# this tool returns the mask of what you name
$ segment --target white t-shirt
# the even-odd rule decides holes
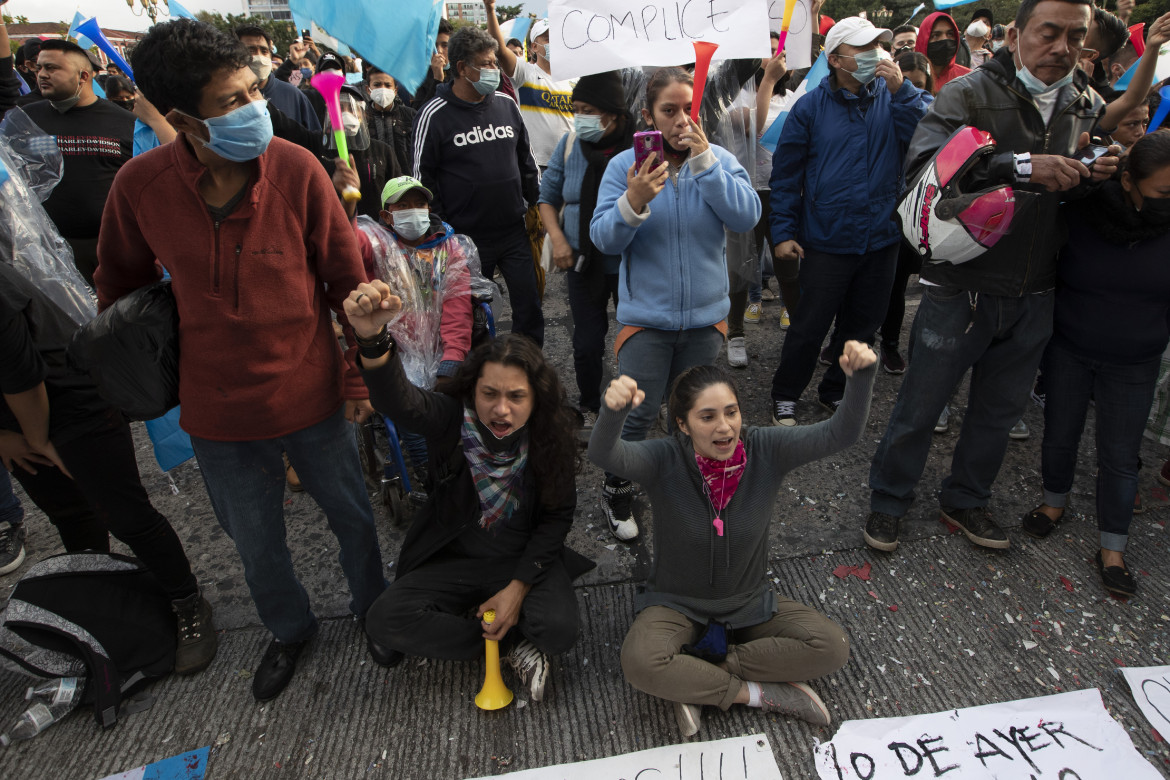
[[[516,70],[510,77],[515,87],[520,106],[521,114],[530,138],[532,152],[538,165],[546,166],[560,138],[573,127],[572,91],[576,84],[576,79],[555,81],[537,65],[518,59]]]

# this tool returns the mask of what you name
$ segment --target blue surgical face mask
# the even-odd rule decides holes
[[[222,116],[199,120],[209,131],[209,140],[198,139],[205,147],[223,158],[236,162],[247,162],[255,159],[265,152],[273,137],[271,120],[266,99],[248,103]]]
[[[311,79],[314,74],[312,69],[306,67],[300,69],[303,79],[307,80]]]
[[[862,84],[865,85],[873,81],[876,75],[876,65],[884,59],[888,59],[889,55],[883,50],[879,48],[861,53],[852,57],[857,65],[857,70],[851,73],[852,77]],[[851,55],[838,55],[842,57]]]
[[[574,127],[576,135],[585,142],[595,142],[601,139],[606,131],[606,127],[601,126],[601,117],[597,115],[590,115],[578,114],[574,116]]]
[[[500,82],[500,69],[478,68],[479,74],[479,80],[471,82],[472,85],[479,94],[485,96],[495,92]]]
[[[1072,82],[1076,69],[1075,65],[1066,75],[1052,84],[1048,85],[1031,73],[1023,63],[1021,58],[1017,66],[1016,75],[1029,93],[1033,95],[1040,95],[1056,91]]]
[[[395,231],[404,238],[412,241],[424,235],[431,223],[429,209],[422,208],[420,209],[405,209],[392,212],[392,222]]]

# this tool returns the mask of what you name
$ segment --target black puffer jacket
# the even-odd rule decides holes
[[[907,154],[906,178],[909,182],[958,128],[967,124],[991,133],[998,150],[975,167],[971,181],[978,188],[1015,182],[1013,153],[1073,155],[1082,132],[1091,132],[1105,103],[1089,86],[1085,75],[1078,70],[1072,83],[1060,89],[1052,119],[1047,126],[1035,102],[1017,77],[1011,52],[1004,48],[982,67],[945,85],[918,126]],[[1050,289],[1055,285],[1056,255],[1066,236],[1058,214],[1058,204],[1087,194],[1091,185],[1084,185],[1068,192],[1048,193],[1041,185],[1012,185],[1016,192],[1015,214],[1009,234],[978,258],[956,266],[945,262],[924,263],[921,278],[935,284],[1000,296],[1020,296]]]

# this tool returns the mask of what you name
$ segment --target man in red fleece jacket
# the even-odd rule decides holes
[[[306,489],[321,506],[340,545],[339,557],[351,591],[350,609],[360,618],[386,586],[373,517],[349,423],[371,412],[365,387],[352,365],[348,367],[333,332],[329,309],[340,312],[344,296],[365,279],[355,238],[324,169],[306,150],[272,136],[271,122],[244,44],[205,23],[181,19],[155,25],[135,48],[132,63],[139,88],[179,132],[178,139],[133,159],[116,177],[103,217],[95,281],[101,306],[156,280],[155,259],[170,272],[179,315],[181,426],[189,433],[218,521],[237,546],[258,614],[274,636],[253,678],[253,693],[260,702],[276,697],[291,680],[299,654],[318,628],[305,590],[296,576],[284,534],[282,452],[288,455]],[[387,653],[371,642],[370,653],[381,663]]]
[[[960,41],[960,31],[954,20],[948,13],[936,12],[927,16],[919,30],[915,50],[927,56],[933,68],[934,91],[936,95],[941,87],[949,81],[970,72],[970,68],[957,64],[955,60]]]

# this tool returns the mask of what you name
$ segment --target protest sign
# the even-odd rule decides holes
[[[1161,774],[1137,752],[1124,729],[1105,710],[1098,689],[1090,689],[1048,696],[908,717],[844,722],[831,742],[819,744],[814,751],[819,780],[878,780],[945,776],[949,780],[1035,780],[1042,777],[1057,780],[1087,780],[1091,778],[1124,777],[1128,780],[1156,780]]]
[[[1130,687],[1134,698],[1145,717],[1164,739],[1170,739],[1170,666],[1137,668],[1122,668],[1121,671]]]
[[[717,778],[724,780],[783,780],[766,734],[759,734],[715,741],[688,743],[652,749],[608,758],[529,770],[508,774],[509,780],[617,780],[621,778],[677,778],[681,780],[699,780]]]
[[[812,46],[811,33],[816,25],[811,21],[810,0],[797,0],[784,44],[786,54],[786,67],[791,70],[809,67],[812,63]],[[785,0],[768,0],[768,18],[770,31],[780,32],[782,28],[782,19],[785,8]]]
[[[717,59],[733,59],[770,56],[768,0],[642,0],[632,3],[627,0],[549,0],[549,10],[552,77],[560,80],[629,67],[680,65],[695,60],[694,41],[718,44]],[[783,0],[777,14],[783,15]]]

